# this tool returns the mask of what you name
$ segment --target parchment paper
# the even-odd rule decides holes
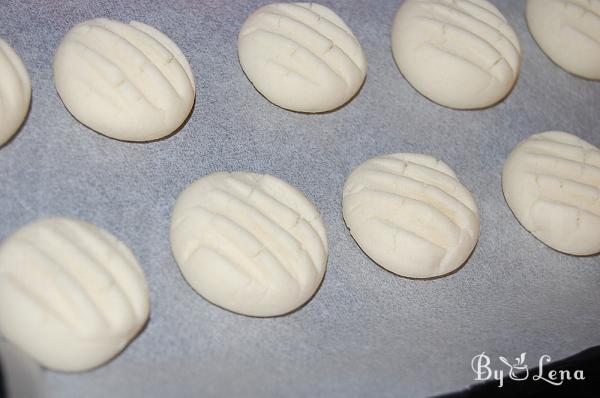
[[[400,74],[391,55],[389,32],[399,1],[322,0],[347,22],[361,42],[369,62],[368,78],[357,98],[336,112],[319,115],[298,114],[281,109],[264,100],[243,74],[237,58],[237,33],[246,16],[263,1],[104,0],[84,1],[0,0],[0,35],[20,53],[31,75],[34,97],[27,122],[14,140],[0,150],[0,238],[42,216],[65,216],[82,218],[114,233],[134,251],[147,275],[151,296],[151,320],[138,338],[117,359],[96,370],[79,374],[45,373],[47,397],[348,397],[408,397],[432,395],[462,388],[474,382],[471,359],[481,352],[513,358],[526,351],[528,365],[535,366],[542,353],[558,359],[600,342],[600,257],[577,258],[559,253],[543,245],[519,225],[504,201],[501,189],[501,170],[508,153],[521,140],[534,133],[552,129],[569,131],[598,146],[600,142],[600,83],[576,78],[554,65],[535,44],[526,27],[523,0],[494,1],[517,31],[525,55],[520,77],[512,94],[499,105],[482,111],[457,111],[438,106],[417,93]],[[325,281],[312,301],[292,315],[269,319],[256,319],[233,314],[206,302],[185,283],[172,256],[169,243],[170,213],[179,192],[198,177],[219,170],[245,170],[276,175],[305,192],[321,211],[328,228],[330,255]],[[196,78],[197,98],[191,118],[178,133],[162,141],[143,144],[118,142],[95,133],[77,122],[62,105],[52,82],[52,58],[61,38],[76,22],[102,16],[127,21],[134,19],[158,28],[174,40],[188,57]],[[370,261],[348,234],[341,215],[341,190],[346,177],[355,166],[376,155],[395,152],[429,153],[447,162],[476,197],[482,217],[481,239],[468,263],[455,274],[438,280],[417,281],[395,276]]]

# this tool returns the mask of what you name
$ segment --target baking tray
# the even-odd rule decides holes
[[[0,33],[22,57],[32,78],[33,94],[30,115],[18,135],[0,151],[0,238],[41,216],[77,217],[111,231],[131,247],[146,273],[151,293],[151,318],[146,328],[118,358],[101,368],[80,374],[45,373],[43,382],[47,397],[145,397],[250,396],[409,397],[430,395],[460,389],[474,382],[471,359],[483,351],[494,360],[501,355],[511,359],[526,351],[526,363],[534,367],[543,353],[557,359],[600,343],[600,257],[579,258],[561,254],[543,245],[520,226],[505,203],[501,189],[502,163],[515,145],[530,134],[552,129],[569,131],[600,147],[600,84],[572,76],[553,64],[537,46],[526,29],[523,0],[494,1],[518,33],[524,56],[520,78],[509,98],[492,108],[476,111],[456,111],[436,105],[414,91],[398,71],[391,54],[389,33],[399,1],[322,1],[345,20],[362,43],[370,67],[362,91],[349,104],[334,112],[314,116],[290,112],[272,105],[255,90],[242,71],[237,58],[237,33],[246,16],[265,2],[257,1],[110,0],[32,1],[1,0],[0,5]],[[233,314],[206,302],[185,283],[172,256],[169,243],[170,214],[178,194],[196,178],[218,170],[245,170],[276,175],[302,190],[318,207],[328,228],[330,255],[325,280],[313,300],[289,316],[261,320]],[[52,75],[53,54],[63,35],[77,22],[100,16],[123,20],[139,20],[167,33],[183,50],[196,74],[197,98],[191,118],[176,135],[153,143],[126,143],[106,138],[82,126],[64,108],[55,90]],[[481,213],[481,238],[467,265],[446,278],[418,281],[397,277],[370,261],[349,235],[341,215],[341,190],[346,177],[355,166],[376,155],[395,152],[429,153],[447,162],[476,197]]]

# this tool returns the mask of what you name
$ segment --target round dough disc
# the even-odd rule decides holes
[[[527,0],[526,15],[529,29],[533,37],[541,48],[550,59],[562,68],[569,72],[582,77],[596,80],[600,79],[600,1],[580,0]]]
[[[332,110],[341,106],[350,100],[359,90],[366,76],[367,64],[363,51],[357,39],[341,18],[328,8],[315,3],[274,3],[260,8],[248,17],[241,29],[238,42],[238,52],[240,63],[246,75],[258,91],[274,104],[293,111],[316,113]]]
[[[186,120],[193,106],[195,95],[195,85],[191,68],[182,52],[166,35],[143,23],[133,21],[128,24],[103,18],[82,22],[71,29],[64,37],[56,53],[54,61],[54,75],[56,88],[64,104],[74,117],[90,128],[112,138],[130,141],[148,141],[161,138],[173,132]]]
[[[0,146],[4,145],[14,134],[22,124],[27,114],[29,108],[31,97],[31,85],[29,76],[22,61],[12,48],[4,41],[0,37],[0,100],[0,132]]]
[[[395,60],[402,74],[415,89],[432,101],[451,108],[462,109],[476,109],[493,105],[505,97],[511,90],[518,76],[521,62],[521,48],[515,32],[497,8],[486,0],[405,0],[396,14],[392,30],[392,49]]]
[[[287,313],[299,307],[312,297],[319,286],[324,275],[328,252],[325,228],[317,209],[301,192],[288,184],[272,176],[240,172],[229,173],[219,172],[200,178],[180,194],[173,212],[171,230],[171,243],[175,258],[185,278],[194,290],[212,303],[237,313],[253,316],[275,316]]]
[[[590,255],[600,252],[600,150],[574,135],[563,132],[552,131],[532,135],[517,146],[510,154],[505,164],[502,179],[504,195],[509,206],[520,223],[537,238],[547,245],[561,252],[577,255]]]
[[[148,291],[144,275],[131,251],[113,235],[86,222],[61,218],[41,219],[25,226],[4,240],[0,246],[0,333],[10,341],[44,366],[51,369],[63,371],[83,371],[99,366],[118,354],[140,330],[147,320],[149,313]]]
[[[429,278],[448,274],[463,264],[473,250],[479,238],[480,220],[478,210],[472,194],[462,185],[453,171],[443,162],[427,155],[401,153],[376,157],[359,165],[347,179],[343,192],[343,216],[352,236],[365,253],[377,263],[395,274],[413,278]]]

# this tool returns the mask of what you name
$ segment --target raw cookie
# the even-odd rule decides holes
[[[512,88],[518,76],[521,62],[521,51],[518,39],[514,31],[497,8],[486,0],[405,0],[396,15],[392,30],[392,45],[393,55],[401,72],[411,85],[422,94],[431,100],[445,106],[458,109],[469,109],[482,108],[495,104],[506,96]]]
[[[600,79],[600,2],[596,0],[527,0],[526,16],[530,32],[538,44],[550,59],[568,72],[590,79]]]
[[[401,153],[375,157],[359,165],[347,179],[343,192],[343,216],[352,236],[365,253],[378,264],[396,274],[413,278],[427,278],[440,276],[452,272],[466,261],[478,241],[480,226],[478,210],[472,194],[462,185],[453,171],[442,161],[426,155]]]
[[[218,172],[199,179],[182,192],[178,199],[173,212],[171,230],[171,244],[175,258],[186,280],[203,297],[217,305],[237,313],[254,316],[274,316],[287,313],[301,306],[315,293],[324,275],[328,253],[327,239],[324,225],[316,208],[301,192],[288,184],[272,176],[241,172]]]
[[[61,42],[54,59],[54,75],[56,88],[65,105],[75,118],[92,129],[112,138],[131,141],[147,141],[161,138],[173,132],[185,121],[193,106],[195,95],[195,85],[191,68],[181,50],[164,34],[145,24],[133,21],[128,24],[103,18],[82,22],[70,30]]]
[[[537,238],[547,245],[561,252],[577,255],[590,255],[600,252],[600,150],[574,135],[563,132],[552,131],[533,135],[519,144],[512,152],[505,163],[502,179],[504,195],[509,206],[520,223]]]
[[[40,220],[25,226],[4,240],[0,246],[0,333],[10,341],[47,368],[63,371],[82,371],[96,367],[108,361],[120,352],[140,330],[147,320],[149,313],[148,291],[144,275],[137,261],[129,249],[113,235],[88,223],[71,219],[54,218]]]
[[[238,42],[238,55],[243,70],[256,89],[274,104],[290,110],[311,113],[328,111],[339,107],[347,102],[357,93],[365,78],[367,70],[367,63],[361,46],[349,27],[331,9],[315,3],[274,3],[260,8],[248,17],[241,29]]]
[[[0,146],[6,143],[14,134],[22,124],[27,114],[29,108],[31,97],[31,86],[28,74],[22,61],[12,48],[4,41],[0,37]]]

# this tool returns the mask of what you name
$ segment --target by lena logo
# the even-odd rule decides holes
[[[513,364],[503,356],[498,357],[499,362],[504,365],[501,369],[493,368],[489,356],[484,352],[474,356],[471,362],[472,369],[475,374],[475,381],[484,381],[492,379],[498,381],[500,389],[503,385],[505,376],[508,376],[511,380],[518,381],[527,380],[530,375],[528,367],[525,363],[526,353],[521,353],[520,357],[515,357]],[[565,381],[574,380],[585,380],[583,370],[576,370],[572,372],[569,370],[551,370],[546,373],[543,366],[552,360],[549,355],[542,355],[539,360],[537,373],[532,376],[532,381],[543,381],[556,386],[562,385]]]

